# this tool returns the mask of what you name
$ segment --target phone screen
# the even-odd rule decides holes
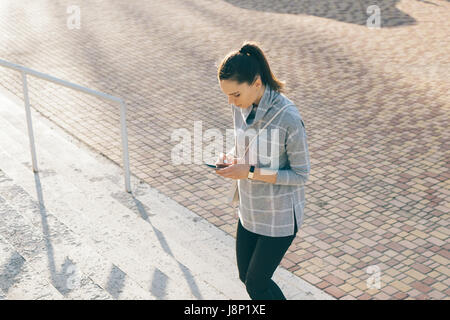
[[[218,169],[224,168],[230,165],[227,164],[217,164],[217,166],[214,164],[203,163],[207,166],[211,168]]]

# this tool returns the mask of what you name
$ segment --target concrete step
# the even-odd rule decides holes
[[[38,282],[46,278],[45,284],[53,286],[62,295],[57,299],[111,299],[119,297],[123,299],[156,299],[150,294],[127,277],[125,273],[89,246],[84,243],[82,239],[43,206],[39,206],[39,202],[32,199],[30,195],[0,170],[0,234],[25,260],[26,264],[34,269],[33,279]],[[37,284],[33,287],[36,292],[45,291],[45,288]]]
[[[19,252],[16,251],[2,235],[0,235],[0,300],[10,299],[13,300],[37,300],[41,299],[50,300],[58,300],[64,298],[48,281],[41,277],[36,276],[38,273]],[[2,204],[2,200],[0,198],[0,217],[5,209]]]

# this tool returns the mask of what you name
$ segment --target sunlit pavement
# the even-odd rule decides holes
[[[225,202],[224,195],[230,182],[208,171],[199,163],[173,165],[170,152],[180,141],[170,141],[175,129],[186,128],[194,137],[194,121],[201,121],[201,131],[216,128],[223,133],[232,126],[229,106],[217,83],[216,65],[229,50],[237,49],[245,39],[259,41],[266,52],[274,73],[287,83],[287,96],[297,104],[306,126],[311,159],[311,176],[306,187],[306,220],[281,265],[304,280],[338,299],[449,299],[449,208],[445,199],[449,197],[448,120],[450,115],[449,40],[450,3],[443,1],[341,1],[333,6],[333,1],[280,1],[274,6],[271,1],[138,1],[131,3],[120,1],[79,1],[81,29],[69,29],[67,7],[72,4],[62,1],[21,1],[3,0],[0,5],[0,58],[97,90],[122,97],[127,102],[131,171],[155,189],[234,237],[237,221],[236,211]],[[31,104],[35,109],[103,155],[121,165],[119,114],[117,106],[33,78],[29,80]],[[22,84],[18,73],[0,68],[0,85],[22,99]],[[366,8],[372,4],[379,4],[382,25],[380,29],[368,29]]]

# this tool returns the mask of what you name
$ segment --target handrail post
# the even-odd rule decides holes
[[[26,115],[28,131],[32,160],[32,164],[33,172],[38,172],[37,159],[36,154],[34,137],[32,123],[30,107],[29,100],[28,91],[27,80],[27,76],[24,70],[22,68],[21,73],[22,74],[23,90],[24,100]]]
[[[24,100],[26,113],[32,161],[33,172],[38,172],[38,168],[37,164],[35,146],[30,107],[28,93],[27,78],[27,74],[78,91],[104,99],[120,103],[120,113],[122,148],[123,163],[125,174],[125,188],[127,192],[131,193],[130,176],[129,160],[127,131],[126,124],[126,105],[123,100],[117,97],[113,96],[74,84],[34,70],[0,59],[0,66],[12,69],[21,73],[22,75]]]
[[[125,188],[128,193],[131,193],[130,176],[129,159],[128,146],[128,142],[126,122],[126,106],[123,100],[121,98],[120,100],[120,106],[121,104],[120,111],[121,132],[122,146],[122,151],[123,163],[125,174]]]

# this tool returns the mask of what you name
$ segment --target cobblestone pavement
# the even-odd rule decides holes
[[[200,130],[216,128],[223,133],[232,126],[230,109],[216,79],[216,65],[228,51],[238,49],[244,40],[258,41],[266,52],[275,74],[287,83],[287,94],[298,106],[307,128],[312,170],[306,189],[306,219],[281,265],[338,299],[449,299],[449,150],[448,120],[450,116],[449,41],[450,2],[437,0],[417,1],[276,1],[167,0],[163,1],[80,0],[81,29],[71,29],[67,27],[69,1],[24,1],[2,0],[0,6],[0,58],[97,90],[122,97],[127,101],[131,171],[160,191],[234,236],[237,220],[236,210],[225,203],[223,195],[231,182],[207,171],[198,163],[176,166],[171,163],[171,151],[178,141],[170,141],[174,129],[185,128],[194,134],[194,121],[202,121]],[[110,159],[121,163],[118,107],[31,77],[29,81],[31,104],[44,115]],[[0,85],[22,98],[20,74],[0,68]],[[381,10],[382,29],[373,29],[366,27],[367,7],[376,3]],[[380,288],[369,286],[378,274],[370,272],[370,265],[379,271]]]

